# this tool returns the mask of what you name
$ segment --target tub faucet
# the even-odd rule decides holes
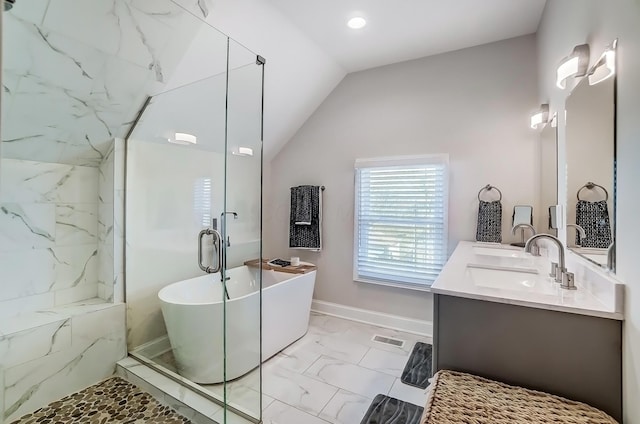
[[[521,238],[521,242],[519,243],[512,243],[512,245],[516,245],[520,247],[524,247],[525,243],[524,236],[524,230],[526,229],[530,229],[533,235],[537,234],[535,229],[532,225],[524,223],[520,223],[512,227],[512,235],[515,235],[518,229],[522,229]],[[534,256],[539,256],[539,252],[537,251],[537,247],[536,245],[536,249],[531,252]]]
[[[221,222],[222,222],[224,226],[224,230],[222,231],[226,231],[226,215],[229,214],[233,215],[235,221],[239,218],[237,213],[232,211],[227,211],[229,212],[222,212],[220,216],[221,216]],[[230,248],[230,237],[231,236],[227,235],[226,246]]]
[[[566,224],[567,229],[572,227],[575,228],[577,233],[579,233],[580,237],[580,244],[582,243],[582,239],[583,241],[586,237],[586,233],[585,231],[580,225],[576,224]]]
[[[535,245],[538,239],[545,238],[550,240],[555,243],[558,250],[559,261],[558,263],[552,262],[549,276],[554,277],[556,282],[561,284],[561,288],[569,290],[575,290],[576,288],[574,281],[574,274],[567,271],[566,266],[564,248],[561,241],[556,237],[548,234],[537,234],[528,239],[525,245],[525,252],[531,253],[534,245]]]

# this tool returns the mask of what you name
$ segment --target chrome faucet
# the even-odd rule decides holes
[[[582,243],[582,239],[583,241],[586,237],[586,233],[584,229],[579,225],[575,224],[566,224],[567,229],[568,228],[572,227],[576,229],[580,236],[580,244]]]
[[[524,234],[524,230],[526,229],[530,229],[533,235],[531,236],[536,235],[536,231],[534,227],[532,225],[524,223],[520,223],[512,227],[512,235],[515,235],[518,229],[522,229],[521,238],[521,243],[512,243],[512,245],[517,245],[521,247],[523,247],[525,243]],[[537,251],[537,247],[536,245],[536,249],[531,252],[534,256],[539,256],[539,252]]]
[[[549,239],[555,243],[558,250],[559,262],[552,262],[551,271],[549,275],[554,278],[556,282],[561,284],[561,288],[571,290],[577,289],[574,282],[574,274],[567,271],[566,266],[564,248],[561,241],[554,236],[547,234],[537,234],[528,239],[525,245],[525,252],[532,253],[533,246],[536,245],[537,240],[543,238]]]

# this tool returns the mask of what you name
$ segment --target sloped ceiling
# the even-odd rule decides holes
[[[196,16],[205,18],[210,6],[203,0],[90,0],[18,0],[12,10],[3,15],[2,157],[49,162],[96,166],[101,162],[112,137],[124,137],[147,95],[163,90],[193,38],[204,24]]]
[[[3,157],[94,166],[99,164],[112,138],[125,136],[146,97],[224,72],[225,65],[225,37],[214,28],[232,37],[231,50],[232,67],[252,60],[251,55],[259,54],[266,58],[264,93],[264,151],[267,162],[274,157],[343,78],[347,72],[535,32],[545,0],[485,0],[479,9],[475,0],[440,1],[428,0],[404,0],[391,6],[386,0],[332,0],[317,2],[285,0],[18,0],[12,11],[4,14],[3,35],[4,42],[2,125]],[[346,14],[369,10],[371,20],[364,33],[352,33],[344,25]],[[202,104],[186,101],[175,107],[176,113],[189,113]],[[176,127],[181,120],[177,119],[165,127]],[[164,111],[157,116],[167,116],[166,124],[172,115]]]

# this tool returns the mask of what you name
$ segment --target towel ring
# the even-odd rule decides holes
[[[592,182],[587,182],[585,185],[580,188],[577,192],[577,199],[580,200],[580,194],[583,189],[593,190],[596,187],[601,189],[605,194],[605,201],[608,201],[609,195],[608,191],[602,186]]]
[[[490,191],[493,189],[494,189],[499,193],[499,197],[498,201],[501,201],[502,199],[502,194],[500,190],[496,187],[489,184],[488,184],[482,188],[478,193],[478,200],[481,201],[480,196],[483,192],[484,191]]]

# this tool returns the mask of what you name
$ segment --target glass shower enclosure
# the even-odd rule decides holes
[[[204,26],[181,61],[183,73],[177,72],[172,86],[148,99],[126,139],[125,268],[128,344],[130,354],[148,366],[219,404],[220,408],[212,418],[218,422],[244,422],[259,422],[261,418],[261,329],[262,283],[261,272],[262,123],[264,59],[209,26]]]

